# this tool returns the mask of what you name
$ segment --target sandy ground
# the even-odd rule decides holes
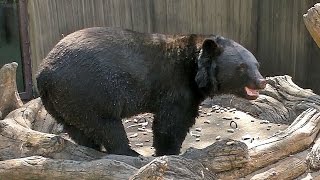
[[[214,106],[213,108],[201,107],[198,109],[200,114],[196,121],[196,123],[190,130],[183,144],[181,152],[183,153],[187,148],[192,147],[201,149],[206,147],[218,140],[223,138],[227,138],[244,141],[249,147],[273,135],[279,131],[287,128],[288,125],[274,124],[264,120],[258,120],[247,114],[227,107]],[[153,154],[154,150],[152,146],[152,126],[153,114],[142,114],[123,121],[131,144],[131,147],[144,156],[150,156]]]

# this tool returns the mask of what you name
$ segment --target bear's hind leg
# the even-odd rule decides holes
[[[75,127],[71,125],[64,124],[64,129],[68,134],[71,138],[73,140],[78,144],[80,145],[94,149],[98,151],[101,151],[100,143],[96,143],[92,138],[88,138],[88,136],[82,131],[76,127]]]
[[[91,125],[95,130],[92,132],[87,134],[87,136],[90,136],[92,140],[93,139],[98,139],[104,146],[109,154],[115,154],[133,156],[139,156],[140,154],[130,148],[128,139],[123,125],[121,119],[115,118],[109,118],[107,119],[101,119],[97,121],[91,121]]]
[[[41,99],[44,106],[48,113],[50,113],[58,123],[62,123],[64,128],[64,131],[68,133],[68,134],[71,138],[73,140],[78,144],[84,146],[89,147],[96,150],[100,151],[101,149],[100,144],[95,143],[94,141],[86,136],[85,133],[78,128],[74,126],[70,125],[68,125],[63,117],[61,115],[63,114],[58,111],[57,112],[54,102],[46,91],[42,90],[44,91],[41,91],[42,96]]]

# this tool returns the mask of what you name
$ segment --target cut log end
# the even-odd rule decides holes
[[[311,35],[318,46],[320,49],[320,3],[317,3],[314,7],[310,8],[307,13],[303,15],[303,18],[306,26]]]

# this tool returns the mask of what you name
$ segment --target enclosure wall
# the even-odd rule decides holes
[[[303,23],[302,15],[318,0],[201,0],[80,0],[28,0],[28,6],[30,23],[29,30],[30,35],[33,73],[33,78],[41,61],[60,39],[72,32],[86,27],[99,26],[112,26],[121,27],[143,32],[172,33],[187,33],[220,34],[239,42],[252,51],[262,64],[262,72],[266,75],[279,75],[290,74],[298,84],[304,87],[311,88],[320,94],[320,76],[316,69],[320,66],[320,51],[309,35]]]

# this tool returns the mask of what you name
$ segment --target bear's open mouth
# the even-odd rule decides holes
[[[253,100],[258,98],[259,94],[259,90],[257,89],[253,89],[246,86],[245,89],[246,94],[248,98],[249,99],[253,99]]]

